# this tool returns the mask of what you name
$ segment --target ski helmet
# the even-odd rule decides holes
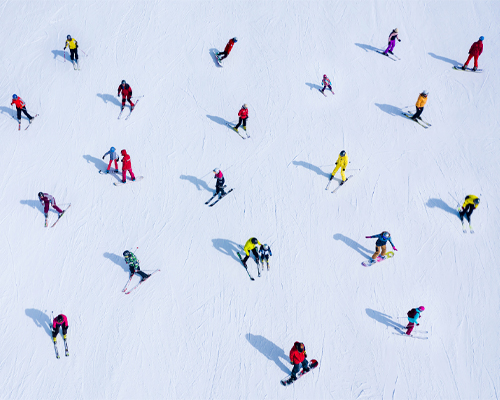
[[[398,28],[396,28],[395,27],[394,32],[398,33]]]
[[[327,78],[327,75],[325,74],[324,73],[323,78]]]
[[[72,39],[71,35],[67,35],[67,40],[72,40]]]
[[[248,108],[247,104],[243,104],[242,108],[247,109]]]
[[[122,80],[121,85],[125,85],[126,83],[126,81],[124,80]]]
[[[267,251],[269,248],[270,247],[266,244],[265,244],[261,247],[263,247],[263,249]]]
[[[258,240],[256,238],[252,238],[251,240],[252,244],[257,245],[258,244]]]
[[[44,196],[43,192],[39,192],[38,195],[39,198],[45,197]]]
[[[481,41],[485,40],[484,39],[484,36],[482,36],[478,39]]]
[[[235,37],[234,36],[233,40],[235,43],[239,40]]]
[[[220,169],[216,168],[212,171],[217,175],[220,173]]]
[[[303,343],[297,342],[296,347],[297,350],[301,352],[304,352],[305,351],[305,347]]]
[[[346,154],[345,150],[343,150],[340,152],[340,156],[344,157]]]
[[[59,323],[62,323],[63,321],[63,317],[62,315],[58,315],[57,318],[56,318]]]
[[[428,95],[428,91],[427,90],[423,90],[425,91],[422,91],[422,95],[427,96]]]
[[[113,147],[111,147],[110,150],[111,152],[115,152],[117,150]]]
[[[123,256],[126,257],[130,256],[130,252],[127,250],[123,252]]]
[[[389,232],[385,231],[381,233],[383,234],[382,235],[384,239],[389,239],[391,235],[390,234]]]
[[[421,311],[424,311],[425,309],[425,307],[423,306],[421,306],[417,308]]]
[[[475,205],[479,205],[480,201],[480,199],[478,198],[474,199],[473,201]]]
[[[12,96],[14,100],[15,100],[19,97],[15,94],[12,95],[14,96]]]

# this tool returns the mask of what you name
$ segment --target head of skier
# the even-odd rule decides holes
[[[121,81],[121,86],[124,87],[125,87],[126,83],[126,81],[124,80]]]
[[[386,231],[382,232],[382,237],[387,240],[388,239],[391,237],[390,233]]]
[[[298,343],[297,341],[295,346],[298,351],[302,353],[303,352],[305,351],[305,347],[303,343],[299,342]]]
[[[216,167],[213,171],[216,177],[218,178],[222,178],[223,174],[222,175],[222,171],[221,171],[217,168]]]
[[[122,156],[126,156],[127,154],[126,150],[124,148],[122,151],[121,149],[121,154]]]
[[[421,95],[424,97],[427,97],[428,96],[428,92],[429,91],[426,90],[422,91]]]

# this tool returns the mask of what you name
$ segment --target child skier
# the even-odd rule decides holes
[[[259,251],[260,255],[260,259],[262,264],[262,268],[264,268],[264,261],[266,261],[267,267],[268,272],[269,270],[269,257],[272,256],[272,252],[270,248],[267,244],[265,244],[261,246]]]
[[[34,117],[31,116],[27,111],[25,102],[18,96],[15,94],[13,94],[11,105],[15,104],[17,112],[17,118],[20,126],[21,122],[21,112],[23,112],[29,120],[30,125],[31,124]]]
[[[123,254],[126,263],[129,267],[131,277],[136,273],[141,276],[142,280],[144,280],[150,277],[150,274],[145,273],[140,270],[139,261],[133,253],[127,250],[123,252]]]
[[[332,89],[331,83],[326,74],[322,76],[324,77],[323,78],[322,83],[323,87],[320,91],[324,94],[325,89],[327,88],[334,94],[333,90]]]
[[[473,71],[476,71],[478,67],[478,57],[482,54],[483,48],[483,46],[484,36],[481,36],[477,42],[474,42],[469,51],[469,55],[467,60],[465,64],[462,66],[462,70],[465,70],[468,65],[469,61],[473,58],[474,58],[474,64]]]
[[[480,198],[474,195],[467,195],[464,202],[462,206],[458,209],[461,221],[463,222],[464,216],[465,215],[468,222],[471,223],[471,216],[474,210],[479,206],[480,202]]]
[[[127,84],[125,80],[122,80],[122,81],[118,89],[118,93],[117,96],[119,97],[121,92],[122,98],[122,105],[121,110],[122,112],[125,106],[125,102],[128,101],[131,106],[131,110],[132,112],[135,106],[133,102],[131,101],[132,93],[132,88]]]
[[[243,128],[246,132],[246,121],[248,117],[248,109],[247,104],[244,104],[238,113],[239,121],[238,123],[233,129],[237,131],[238,133],[238,129],[241,124],[243,124]]]
[[[124,148],[121,152],[122,157],[123,155],[122,162],[122,183],[126,183],[126,175],[127,171],[129,171],[132,181],[135,181],[135,176],[132,170],[130,157],[127,153],[125,149]]]
[[[221,61],[228,57],[234,45],[237,41],[237,38],[235,37],[231,39],[230,39],[226,45],[224,51],[222,52],[218,52],[216,56],[218,57],[219,61]]]
[[[57,206],[56,202],[54,197],[46,193],[40,192],[38,194],[39,200],[43,206],[44,208],[44,214],[46,219],[48,218],[48,214],[49,206],[50,204],[58,213],[58,217],[61,217],[64,213],[64,211]]]
[[[375,263],[378,256],[384,257],[386,253],[386,245],[387,241],[389,241],[394,251],[397,251],[392,241],[390,233],[386,231],[383,232],[377,235],[370,236],[366,236],[366,238],[377,238],[376,247],[375,253],[372,255],[371,260],[371,264]]]
[[[242,261],[242,262],[246,268],[247,267],[246,262],[250,257],[250,251],[252,252],[255,258],[255,262],[257,263],[257,268],[259,265],[259,256],[258,252],[256,248],[257,245],[263,245],[256,238],[252,237],[246,243],[244,247],[244,251],[246,255]],[[259,274],[260,276],[260,271]]]
[[[102,157],[103,161],[106,155],[109,155],[110,158],[106,172],[107,173],[109,173],[113,160],[115,165],[115,171],[113,172],[117,173],[119,172],[118,168],[118,164],[119,158],[114,147],[111,147],[110,150],[103,155]]]
[[[389,55],[387,53],[393,54],[392,50],[394,50],[396,38],[400,43],[401,41],[398,37],[398,30],[396,27],[390,34],[388,40],[388,46],[386,50],[385,50],[383,54],[387,56]]]
[[[67,338],[68,322],[67,317],[63,314],[59,314],[58,316],[53,319],[53,329],[52,334],[54,343],[58,342],[57,341],[57,336],[59,332],[59,328],[62,327],[63,339],[66,340]]]
[[[425,310],[425,306],[419,306],[421,307],[411,309],[408,313],[407,312],[409,322],[406,328],[407,329],[406,334],[406,335],[410,335],[416,324],[418,326],[419,324],[417,320],[420,318],[420,313]]]
[[[416,113],[410,118],[415,121],[418,119],[422,120],[421,119],[420,117],[423,111],[426,104],[428,95],[428,91],[424,90],[419,96],[416,103]]]
[[[299,342],[295,342],[292,348],[289,353],[290,361],[294,366],[292,370],[290,380],[293,381],[297,380],[296,374],[300,371],[301,365],[304,373],[310,371],[309,364],[307,359],[307,355],[304,344]]]
[[[63,50],[65,50],[68,45],[69,47],[70,53],[70,57],[74,67],[74,69],[76,69],[78,64],[78,44],[76,40],[69,35],[67,35],[67,39]]]
[[[347,156],[345,151],[343,149],[340,153],[338,158],[336,162],[336,166],[331,175],[330,180],[332,180],[337,171],[341,168],[341,175],[342,181],[341,181],[340,185],[344,184],[346,180],[345,171],[346,168],[348,164],[348,156]]]
[[[216,179],[216,191],[214,195],[218,195],[220,200],[221,197],[226,195],[226,193],[224,190],[225,179],[222,172],[217,168],[213,170],[214,174],[215,174],[214,179]]]

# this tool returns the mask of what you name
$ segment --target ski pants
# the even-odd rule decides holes
[[[294,364],[294,366],[291,373],[291,377],[296,378],[296,374],[299,372],[301,367],[304,368],[308,368],[309,363],[306,358],[303,362],[298,364]]]
[[[70,57],[72,61],[77,60],[78,60],[78,53],[77,48],[73,49],[69,49],[70,51]]]
[[[390,51],[392,52],[393,48],[394,50],[395,44],[395,40],[391,40],[388,45],[387,49],[385,50],[384,54],[386,54]]]
[[[21,108],[17,108],[17,119],[20,120],[21,120],[21,112],[23,112],[27,117],[30,121],[33,118],[27,111],[26,107]]]
[[[345,181],[346,179],[345,172],[345,168],[343,168],[342,167],[341,172],[342,181]],[[340,168],[340,165],[337,165],[333,171],[332,174],[332,179],[333,177]]]
[[[420,117],[424,109],[424,107],[416,107],[416,112],[412,117],[413,120],[420,119]]]
[[[459,212],[461,220],[463,221],[463,219],[464,215],[465,215],[468,222],[470,223],[471,221],[471,215],[474,210],[474,206],[470,204],[468,204],[464,209],[464,211]]]
[[[134,103],[131,100],[131,95],[126,95],[128,96],[123,96],[122,99],[122,109],[125,105],[126,101],[128,101],[132,107],[134,107]]]
[[[55,329],[53,329],[52,334],[53,338],[55,338],[59,332],[59,324],[58,326],[57,324]],[[63,336],[67,335],[67,333],[68,327],[62,326],[62,330]]]
[[[321,90],[321,91],[323,94],[326,89],[327,87],[333,94],[333,91],[331,85],[324,85],[324,86]]]
[[[215,195],[219,194],[220,195],[224,195],[226,194],[224,190],[224,187],[222,186],[216,186],[216,191]]]
[[[135,176],[132,170],[133,169],[125,169],[127,170],[122,170],[122,181],[126,181],[126,174],[128,170],[130,174],[130,175],[133,181],[134,179],[135,181]]]
[[[238,128],[242,123],[243,125],[243,127],[246,128],[246,119],[247,118],[243,119],[240,117],[239,116],[239,121],[237,125],[236,124],[235,129],[239,129]]]
[[[478,56],[475,56],[471,54],[469,54],[468,58],[465,64],[463,65],[466,66],[467,66],[471,59],[474,58],[474,67],[477,68],[478,68]]]
[[[44,203],[44,214],[47,215],[49,208],[49,204],[51,203],[47,201],[45,202]],[[63,209],[62,211],[56,204],[54,200],[54,204],[53,202],[52,207],[59,213],[63,213]]]
[[[148,278],[149,276],[149,275],[141,271],[140,268],[135,269],[133,266],[129,266],[130,273],[133,275],[133,274],[137,274],[143,278],[144,279]]]
[[[381,257],[385,256],[386,252],[386,245],[382,245],[384,246],[376,246],[376,248],[375,252],[372,256],[372,259],[375,260],[376,260],[379,255],[379,253]]]
[[[227,54],[224,50],[223,52],[218,53],[219,60],[222,61],[224,59],[228,57],[228,52]]]
[[[118,159],[112,160],[114,159],[110,159],[109,163],[108,164],[107,170],[109,173],[113,160],[115,164],[115,170],[118,170]]]
[[[406,328],[407,329],[406,334],[409,335],[410,335],[414,328],[416,324],[412,322],[409,322]]]
[[[256,249],[257,248],[252,249],[251,251],[255,257],[256,262],[258,263],[259,257],[259,255]],[[244,265],[246,262],[250,257],[250,255],[246,255],[243,260]]]

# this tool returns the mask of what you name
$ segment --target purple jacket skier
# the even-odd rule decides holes
[[[397,28],[393,30],[389,36],[388,41],[388,46],[386,50],[385,50],[383,54],[387,56],[388,55],[387,53],[393,54],[392,50],[393,50],[395,46],[395,42],[397,39],[400,43],[401,41],[398,37],[398,30]]]
[[[48,217],[49,205],[50,205],[60,214],[57,216],[61,217],[64,212],[64,211],[57,206],[56,202],[54,197],[46,193],[40,192],[38,194],[39,199],[41,203],[44,207],[44,214],[46,218]]]
[[[323,88],[320,90],[323,94],[325,90],[327,88],[333,93],[334,93],[332,89],[331,83],[326,74],[322,76],[324,77],[323,78],[322,82]]]

